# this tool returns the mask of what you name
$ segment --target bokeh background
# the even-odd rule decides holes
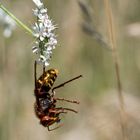
[[[107,18],[105,12],[105,5],[103,0],[84,0],[80,2],[85,5],[87,9],[80,7],[78,0],[43,0],[48,10],[49,15],[53,20],[56,25],[57,23],[58,28],[56,32],[58,36],[58,42],[59,44],[53,52],[53,55],[50,64],[48,68],[53,67],[59,69],[59,75],[55,84],[56,85],[82,73],[83,78],[77,80],[57,90],[57,96],[69,99],[75,99],[80,101],[80,105],[65,103],[64,102],[60,104],[61,106],[70,107],[78,110],[78,114],[69,113],[62,116],[63,127],[52,132],[48,132],[47,129],[40,125],[38,120],[34,114],[33,105],[35,101],[33,94],[34,87],[33,66],[35,57],[32,53],[33,37],[28,34],[25,30],[17,26],[13,32],[11,37],[5,38],[3,35],[4,26],[0,25],[0,140],[7,140],[78,140],[124,140],[122,135],[119,100],[118,97],[117,84],[113,58],[112,53],[108,48],[108,45],[103,43],[102,39],[108,42],[107,27]],[[117,1],[111,1],[111,5],[115,24],[117,48],[119,59],[121,81],[123,89],[123,95],[125,104],[126,118],[126,123],[125,130],[127,135],[127,139],[132,140],[140,140],[140,65],[140,10],[140,0],[119,0]],[[6,7],[17,17],[29,27],[31,27],[35,21],[32,10],[35,6],[32,0],[1,0],[2,4]],[[42,74],[41,67],[38,67],[38,76]],[[83,30],[83,25],[86,25],[88,30]],[[85,12],[88,9],[90,16]],[[96,36],[99,32],[100,34],[99,38]],[[96,30],[95,34],[91,32]]]

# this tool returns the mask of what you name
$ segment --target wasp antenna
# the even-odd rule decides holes
[[[80,104],[80,102],[75,100],[70,100],[62,98],[55,98],[55,100],[64,101],[77,104]]]
[[[77,76],[61,84],[57,86],[52,89],[52,93],[54,93],[54,90],[58,88],[62,87],[66,84],[71,82],[84,76],[80,75],[78,76]]]
[[[37,86],[37,77],[36,74],[37,76],[36,70],[37,66],[37,62],[35,60],[34,65],[34,73],[35,85],[35,89]]]
[[[43,75],[45,72],[45,62],[43,65]]]

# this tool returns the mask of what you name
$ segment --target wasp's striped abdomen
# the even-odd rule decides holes
[[[37,87],[41,89],[43,91],[48,92],[52,87],[56,79],[58,74],[58,70],[56,69],[50,69],[46,71],[39,77],[39,79],[37,81]]]

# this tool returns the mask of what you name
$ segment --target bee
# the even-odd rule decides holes
[[[43,66],[43,73],[37,80],[36,66],[37,68],[37,63],[35,60],[34,67],[34,72],[35,86],[34,93],[36,100],[34,106],[35,113],[37,117],[40,121],[40,124],[48,128],[48,131],[51,131],[56,129],[62,126],[62,124],[57,126],[58,127],[51,128],[49,127],[55,123],[59,123],[61,121],[60,114],[65,113],[66,113],[69,111],[76,113],[77,113],[77,111],[73,109],[61,107],[57,107],[56,103],[58,102],[56,101],[64,101],[72,103],[79,104],[79,102],[74,100],[69,100],[62,98],[56,98],[55,95],[55,90],[58,88],[62,87],[66,84],[83,76],[81,75],[80,75],[65,82],[57,86],[53,87],[53,85],[58,75],[58,71],[57,69],[53,69],[45,70],[45,66]]]

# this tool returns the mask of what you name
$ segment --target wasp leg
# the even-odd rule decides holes
[[[53,108],[55,109],[49,109],[49,113],[53,113],[58,114],[62,113],[66,113],[68,112],[63,110],[65,109],[57,108]]]
[[[54,87],[52,90],[52,96],[54,96],[55,92],[54,90],[58,88],[62,87],[66,84],[75,80],[83,76],[81,75],[78,76],[67,81],[59,85]]]
[[[73,109],[67,108],[58,107],[60,108],[55,108],[62,111],[66,110],[69,111],[76,113],[77,113],[79,112]]]
[[[64,101],[68,102],[73,103],[79,104],[80,102],[74,100],[70,100],[62,98],[54,98],[55,100]]]

